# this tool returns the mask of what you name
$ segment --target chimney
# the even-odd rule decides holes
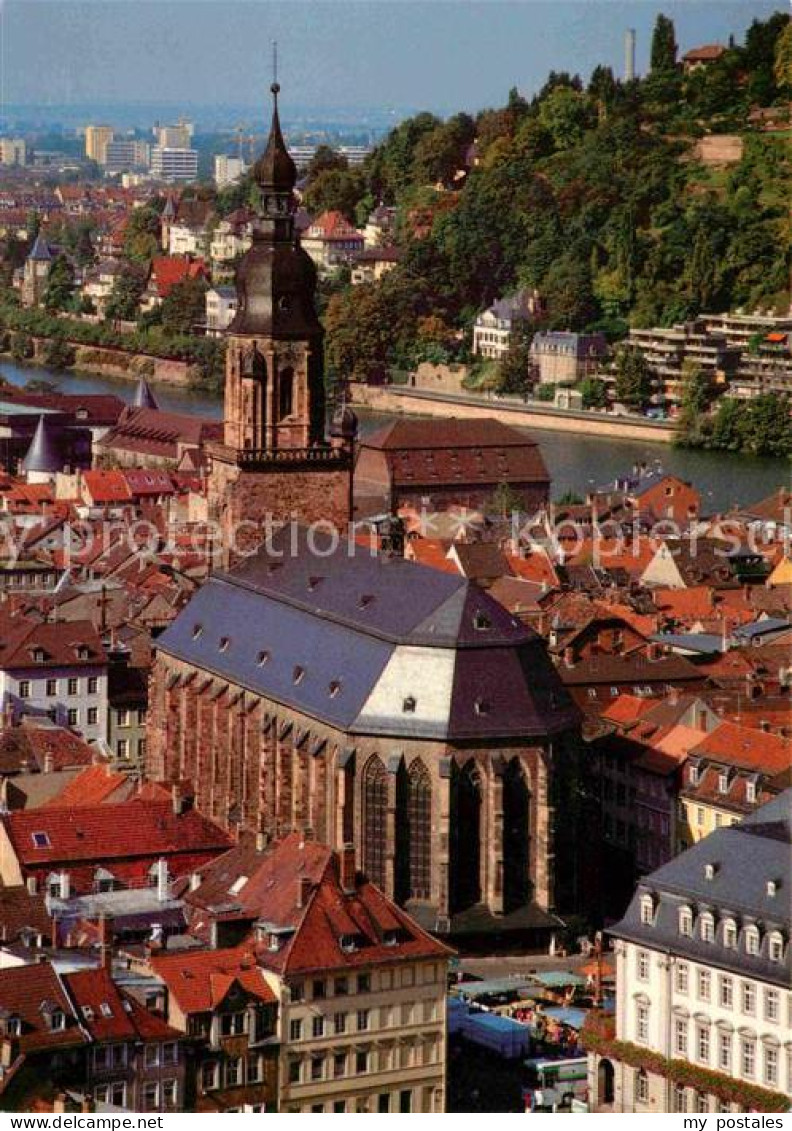
[[[298,908],[304,908],[307,904],[313,885],[311,879],[306,876],[301,876],[299,880],[298,903]]]
[[[52,751],[47,751],[44,756],[43,771],[46,775],[54,771],[54,757]]]
[[[171,787],[171,793],[173,812],[177,817],[183,813],[183,798],[180,784],[178,782],[174,782]]]
[[[60,898],[67,901],[70,897],[70,874],[64,870],[60,874]]]
[[[341,873],[340,875],[342,890],[347,893],[355,892],[356,882],[356,868],[355,847],[353,843],[345,843],[341,852]]]
[[[101,914],[99,920],[100,962],[101,966],[110,974],[112,970],[112,959],[113,955],[112,942],[112,934],[108,927],[107,919],[105,915]]]
[[[266,850],[268,838],[266,833],[260,831],[256,833],[255,844],[255,848],[257,852],[262,852]]]
[[[194,872],[190,874],[189,889],[191,891],[195,891],[200,885],[201,881],[201,877],[198,872]]]
[[[169,899],[168,880],[168,868],[166,859],[160,858],[156,863],[157,895],[158,902],[165,902]]]

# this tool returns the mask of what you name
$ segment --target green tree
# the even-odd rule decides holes
[[[327,211],[339,211],[351,222],[355,222],[357,206],[365,190],[364,181],[360,170],[336,169],[329,169],[319,173],[306,190],[303,199],[303,203],[307,211],[315,216]]]
[[[152,206],[148,205],[132,210],[128,218],[124,232],[124,254],[127,259],[136,262],[146,262],[156,255],[160,248],[160,213]]]
[[[785,91],[792,97],[792,21],[789,21],[777,39],[775,48],[774,65],[774,76],[776,85],[780,90]]]
[[[322,174],[331,171],[347,171],[349,162],[345,156],[328,145],[323,144],[318,146],[307,168],[307,176],[310,183]]]
[[[47,279],[47,283],[43,296],[43,304],[46,310],[54,313],[63,312],[71,308],[73,301],[75,288],[74,279],[74,272],[70,262],[62,253],[56,257],[51,266]]]
[[[527,395],[533,386],[535,377],[535,368],[531,354],[531,344],[533,335],[529,332],[517,332],[506,354],[498,361],[497,374],[497,391],[507,394]]]
[[[583,407],[586,409],[602,409],[607,407],[609,403],[606,381],[593,376],[588,376],[581,381],[580,390],[582,397]]]
[[[687,289],[692,308],[697,313],[710,307],[715,290],[716,265],[710,236],[704,226],[700,225],[696,231],[693,241],[687,273]]]
[[[205,297],[208,287],[204,280],[190,278],[175,284],[164,299],[161,306],[161,319],[163,328],[167,333],[178,334],[189,334],[195,332],[195,326],[205,320]]]
[[[652,37],[650,55],[650,65],[652,72],[662,72],[675,70],[677,60],[677,47],[674,24],[671,19],[660,13],[657,17]]]
[[[640,409],[648,402],[652,388],[651,373],[644,354],[633,346],[624,346],[618,350],[616,357],[616,370],[615,393],[616,400],[634,409]]]
[[[525,505],[522,497],[507,481],[501,481],[493,492],[490,509],[500,518],[507,518],[513,514],[525,512]]]
[[[138,315],[141,298],[146,285],[147,273],[145,267],[140,263],[130,262],[125,265],[124,271],[116,275],[111,293],[108,299],[105,309],[105,318],[110,321],[134,321]]]

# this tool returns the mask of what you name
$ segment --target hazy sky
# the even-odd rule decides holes
[[[384,106],[473,109],[501,102],[512,84],[529,94],[542,83],[549,69],[589,72],[600,61],[622,73],[624,29],[637,29],[639,70],[646,66],[651,29],[659,9],[674,17],[680,48],[726,39],[731,32],[740,40],[752,19],[786,7],[785,0],[688,0],[627,3],[617,0],[403,0],[185,0],[2,0],[2,56],[0,95],[5,101],[56,105],[135,100],[195,104],[259,104],[270,81],[270,42],[279,41],[284,102],[306,106]]]

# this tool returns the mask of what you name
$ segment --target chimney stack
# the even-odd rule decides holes
[[[112,935],[108,928],[107,917],[103,912],[99,918],[100,961],[101,966],[110,974],[112,970]]]
[[[341,875],[340,875],[342,890],[347,893],[355,892],[356,884],[356,876],[357,872],[356,868],[355,847],[353,843],[345,843],[341,851]]]

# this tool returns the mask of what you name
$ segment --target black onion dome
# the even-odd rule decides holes
[[[313,300],[316,287],[316,269],[310,257],[298,243],[273,243],[261,238],[254,238],[252,246],[240,262],[236,276],[238,311],[230,327],[230,332],[296,339],[321,335],[322,331]]]
[[[279,118],[277,98],[280,87],[274,82],[271,87],[274,102],[271,128],[266,148],[253,166],[253,176],[257,184],[263,189],[278,192],[291,192],[294,188],[297,177],[296,166],[288,151],[282,133]]]

